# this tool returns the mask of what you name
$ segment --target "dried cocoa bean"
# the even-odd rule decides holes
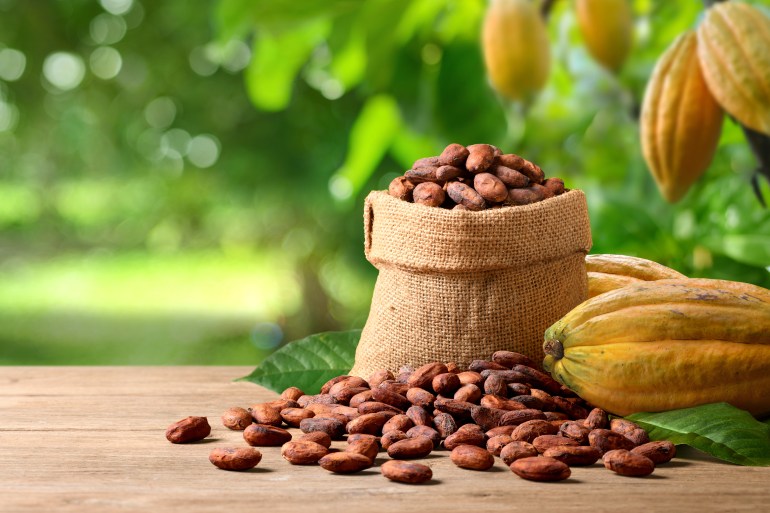
[[[346,380],[352,376],[348,375],[341,375],[330,379],[323,385],[320,390],[320,394],[324,395],[328,394],[332,386],[337,383]]]
[[[317,463],[326,470],[335,473],[356,473],[372,466],[372,461],[364,455],[353,452],[344,452],[329,453],[322,457]]]
[[[374,372],[367,380],[371,389],[377,388],[382,382],[389,380],[395,380],[395,377],[391,371],[387,370],[380,370]]]
[[[251,406],[249,410],[255,423],[275,426],[279,426],[282,424],[283,420],[280,414],[280,410],[278,410],[274,407],[264,403],[262,404],[256,404]]]
[[[629,434],[634,430],[639,429],[638,425],[631,421],[620,418],[613,418],[610,423],[610,430],[621,434],[625,436]]]
[[[379,451],[379,445],[376,439],[355,439],[357,440],[350,441],[344,450],[348,452],[360,453],[370,459],[373,463]]]
[[[387,451],[390,446],[396,442],[407,439],[408,438],[405,432],[398,430],[392,430],[383,434],[381,438],[381,442],[382,448]]]
[[[480,405],[486,407],[512,411],[525,409],[528,408],[519,402],[513,401],[497,395],[487,394],[480,400]]]
[[[559,178],[550,178],[543,181],[543,186],[547,189],[554,195],[559,195],[565,192],[564,182]]]
[[[310,410],[302,408],[288,408],[280,411],[280,415],[284,422],[289,426],[296,428],[298,428],[302,419],[311,418],[315,416],[314,412]]]
[[[576,421],[567,421],[562,423],[559,429],[560,434],[577,442],[582,445],[587,444],[588,442],[588,436],[591,430]]]
[[[367,401],[359,405],[357,409],[360,415],[382,412],[390,412],[395,415],[403,413],[403,410],[399,408],[385,403],[374,400],[372,401]],[[402,398],[397,401],[405,400],[402,396],[395,394]],[[376,396],[373,392],[373,398]],[[410,405],[407,401],[406,405]],[[379,397],[382,397],[380,393]]]
[[[527,376],[531,386],[541,389],[550,394],[557,395],[561,393],[562,389],[562,385],[557,381],[547,374],[531,367],[523,365],[517,364],[511,369]]]
[[[422,458],[430,454],[434,447],[433,440],[422,436],[418,436],[413,438],[407,438],[394,443],[389,446],[387,450],[388,455],[394,459],[411,459]]]
[[[216,448],[211,451],[209,455],[209,461],[214,465],[223,470],[240,471],[247,470],[255,467],[261,461],[262,455],[260,451],[251,447],[241,447],[237,448]]]
[[[320,415],[324,414],[333,413],[334,408],[338,405],[334,404],[309,403],[305,408],[306,409],[313,412],[316,415]]]
[[[331,413],[335,415],[345,419],[345,422],[348,422],[360,416],[358,409],[350,406],[339,405],[332,408]]]
[[[332,441],[330,436],[326,433],[321,431],[313,431],[315,432],[306,433],[298,437],[297,441],[311,441],[319,444],[328,449],[331,445]]]
[[[447,373],[438,374],[433,378],[431,386],[436,393],[446,396],[452,396],[456,390],[460,388],[461,384],[458,375],[454,373],[447,372]]]
[[[436,169],[436,176],[437,180],[441,182],[445,182],[456,179],[464,174],[464,170],[458,167],[450,165],[443,165]]]
[[[461,419],[466,419],[470,418],[472,410],[475,405],[473,403],[451,399],[448,399],[437,397],[434,403],[435,408],[442,412],[447,413],[454,416],[456,420]]]
[[[300,428],[302,432],[307,433],[315,431],[321,431],[327,433],[332,440],[338,440],[342,438],[345,432],[345,422],[332,418],[320,418],[317,415],[316,417],[304,419],[300,422]]]
[[[347,416],[340,414],[336,413],[332,411],[333,412],[329,412],[317,414],[312,418],[317,420],[326,419],[331,419],[336,420],[340,422],[344,425],[349,422]]]
[[[383,476],[392,481],[413,484],[417,484],[429,481],[432,477],[432,472],[431,468],[423,464],[398,460],[390,460],[383,463],[380,468]]]
[[[474,422],[481,427],[482,430],[486,431],[502,424],[502,419],[509,411],[495,408],[489,408],[481,406],[474,406],[471,411],[471,416]]]
[[[530,395],[531,391],[530,387],[522,383],[510,383],[509,381],[508,388],[508,396],[511,397],[522,395]]]
[[[211,433],[211,428],[206,417],[189,416],[170,425],[166,430],[165,435],[168,441],[172,443],[179,444],[194,442],[199,441],[207,437]]]
[[[361,387],[369,389],[368,383],[363,379],[359,377],[355,376],[351,376],[343,380],[337,382],[330,387],[328,393],[333,396],[337,393],[346,388],[357,388]]]
[[[503,165],[495,165],[490,168],[490,172],[496,177],[507,187],[513,189],[529,186],[530,182],[529,178],[520,172]],[[502,200],[504,201],[507,197],[510,191],[506,190],[506,197]]]
[[[486,378],[490,373],[483,374],[484,371],[489,370],[496,370],[503,371],[510,370],[505,367],[495,362],[488,360],[482,360],[478,359],[472,361],[469,365],[469,370],[475,372],[480,373],[483,378]]]
[[[485,442],[485,434],[477,425],[471,424],[467,424],[458,428],[456,432],[449,436],[444,441],[444,447],[449,450],[453,450],[457,446],[465,444],[479,446],[483,446]]]
[[[372,391],[372,399],[376,402],[387,404],[394,407],[402,412],[409,408],[411,404],[404,396],[380,385],[380,386]],[[364,403],[358,407],[360,412],[362,407],[370,403]]]
[[[412,421],[416,426],[431,426],[433,423],[433,419],[432,415],[423,408],[419,406],[412,406],[406,410],[406,414]]]
[[[410,388],[406,393],[406,397],[409,402],[413,405],[419,406],[426,407],[430,406],[435,400],[435,396],[431,393],[421,388]]]
[[[536,437],[531,443],[541,455],[547,450],[554,447],[565,446],[579,446],[580,444],[575,440],[555,434],[557,435],[543,435]]]
[[[510,436],[517,426],[510,425],[508,426],[499,426],[491,429],[485,432],[486,439],[492,438],[496,436],[505,435]]]
[[[318,460],[328,453],[328,448],[316,442],[305,440],[291,441],[284,444],[281,449],[281,456],[290,463],[294,465],[307,465],[316,464]]]
[[[464,371],[457,374],[460,381],[462,387],[469,384],[477,385],[482,383],[483,379],[480,373],[473,371]]]
[[[461,145],[456,143],[451,143],[441,153],[438,158],[438,162],[443,165],[462,167],[465,166],[466,161],[470,153],[468,149]]]
[[[665,463],[671,460],[676,454],[676,447],[671,441],[656,441],[652,442],[649,442],[634,448],[630,452],[644,456],[653,461],[656,465]]]
[[[453,201],[464,206],[469,210],[475,211],[479,211],[486,208],[486,203],[481,195],[471,187],[461,182],[449,182],[447,188],[446,192]]]
[[[591,430],[598,429],[605,429],[609,427],[609,420],[607,412],[599,408],[594,408],[585,419],[584,424],[587,428]]]
[[[492,437],[487,440],[486,447],[489,452],[496,456],[500,455],[502,448],[514,441],[509,435],[503,435],[505,434]]]
[[[307,408],[310,404],[323,404],[328,405],[335,404],[334,398],[326,392],[321,394],[311,395],[312,396],[304,395],[297,399],[299,407]]]
[[[494,465],[494,456],[489,452],[483,448],[473,445],[468,445],[464,444],[456,447],[451,451],[450,456],[451,461],[460,468],[482,471],[487,470]]]
[[[542,411],[535,409],[522,409],[518,410],[513,410],[507,411],[500,420],[500,425],[519,425],[529,421],[538,420],[545,421],[545,416]]]
[[[350,407],[357,408],[363,403],[372,400],[372,390],[366,390],[357,394],[350,398],[349,405]]]
[[[553,421],[569,421],[571,417],[562,412],[544,411],[544,415],[546,416],[546,420]]]
[[[497,374],[492,374],[485,379],[484,386],[484,393],[489,394],[506,397],[507,393],[507,381],[505,380]]]
[[[588,446],[569,446],[564,445],[553,447],[546,450],[542,455],[556,459],[570,466],[584,466],[591,465],[597,461],[600,457],[599,451],[592,447]]]
[[[243,430],[250,425],[253,421],[252,417],[248,410],[240,407],[231,407],[223,413],[221,419],[224,426],[232,430]]]
[[[484,200],[490,203],[499,203],[504,201],[508,195],[508,191],[505,184],[496,175],[489,173],[478,173],[474,178],[473,185],[475,189],[481,196]]]
[[[436,183],[430,182],[424,182],[416,185],[412,193],[414,203],[432,207],[437,207],[442,205],[445,201],[446,195],[442,187]]]
[[[473,384],[467,384],[462,386],[454,393],[454,399],[458,401],[472,403],[477,403],[481,399],[482,395],[482,391],[477,385]]]
[[[516,206],[527,205],[541,201],[544,199],[544,195],[539,191],[535,189],[527,187],[522,188],[511,188],[508,192],[508,196],[505,201],[505,204],[511,206]]]
[[[486,144],[475,144],[467,147],[469,154],[466,160],[465,167],[473,174],[484,172],[493,164],[495,157],[495,150],[493,146]]]
[[[427,157],[421,158],[417,160],[413,163],[412,168],[426,167],[427,166],[437,167],[441,165],[440,160],[438,156]]]
[[[301,389],[292,386],[285,389],[280,395],[281,399],[286,399],[296,401],[305,394]]]
[[[547,405],[543,403],[543,401],[533,395],[519,395],[517,396],[511,397],[511,402],[518,403],[522,407],[518,409],[530,409],[543,410],[547,408]]]
[[[252,424],[245,429],[243,433],[244,440],[251,446],[280,446],[291,440],[292,436],[287,430],[275,426],[259,424]]]
[[[447,437],[456,432],[457,428],[456,422],[452,416],[446,413],[439,413],[434,416],[433,422],[436,430],[439,434],[442,439]]]
[[[622,449],[629,450],[634,448],[634,443],[621,434],[607,429],[593,429],[588,436],[589,444],[598,450],[602,455],[611,450]]]
[[[492,356],[492,361],[508,369],[512,369],[516,365],[522,365],[530,367],[535,367],[535,362],[525,355],[516,352],[500,350],[502,351],[496,351]]]
[[[571,473],[569,467],[564,463],[555,459],[546,457],[528,457],[515,460],[509,467],[515,474],[524,479],[535,481],[557,481],[564,480],[570,477]]]
[[[643,445],[650,442],[649,435],[643,428],[638,428],[633,430],[629,433],[624,436],[633,442],[635,446]]]
[[[514,441],[524,441],[532,443],[538,436],[549,434],[555,434],[558,432],[558,428],[547,421],[543,420],[530,420],[521,424],[512,432],[511,437]]]
[[[385,433],[395,430],[405,432],[414,426],[414,421],[405,414],[400,414],[392,417],[384,424],[382,428],[382,432]]]
[[[407,437],[410,438],[422,437],[427,438],[431,440],[435,448],[439,447],[441,440],[441,436],[436,430],[429,426],[425,425],[416,425],[408,430],[406,433]]]
[[[652,460],[642,455],[623,449],[611,450],[605,453],[602,459],[606,468],[624,476],[639,477],[647,476],[654,471],[655,465]]]
[[[532,444],[522,441],[512,441],[502,448],[499,455],[505,464],[509,466],[515,461],[523,458],[534,457],[539,454]]]
[[[365,414],[347,423],[345,429],[349,434],[362,433],[376,435],[382,432],[383,427],[388,420],[395,416],[392,412],[384,411],[373,413]]]
[[[562,411],[568,415],[573,419],[583,419],[587,417],[590,412],[576,402],[573,402],[561,397],[553,396],[553,402],[557,405],[558,410]]]
[[[412,373],[407,382],[412,387],[416,387],[426,389],[426,390],[430,388],[434,377],[440,374],[447,373],[448,370],[445,364],[440,362],[431,362],[418,368]]]
[[[405,365],[400,368],[396,377],[396,382],[400,383],[407,384],[409,378],[414,371],[414,368],[408,365]],[[406,388],[402,391],[398,391],[396,392],[402,394],[406,392]]]
[[[415,187],[415,184],[409,180],[406,176],[400,176],[393,179],[388,186],[388,193],[392,196],[401,200],[411,202],[413,199],[412,194]]]

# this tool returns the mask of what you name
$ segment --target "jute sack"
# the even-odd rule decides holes
[[[366,199],[364,215],[366,259],[379,270],[368,319],[362,333],[351,374],[367,378],[374,370],[389,369],[394,372],[404,365],[418,366],[433,361],[454,362],[465,368],[473,359],[488,359],[495,350],[510,350],[526,354],[537,362],[541,361],[543,336],[546,329],[588,296],[585,257],[592,244],[586,200],[582,191],[574,190],[534,204],[475,212],[449,210],[405,202],[380,191],[371,192]]]

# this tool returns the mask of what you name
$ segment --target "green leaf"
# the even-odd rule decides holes
[[[329,20],[321,20],[277,33],[262,30],[254,37],[253,56],[245,74],[247,91],[251,100],[256,107],[269,111],[280,111],[287,107],[291,99],[292,88],[295,77],[310,55],[312,51],[325,37],[330,27]]]
[[[712,249],[743,263],[765,267],[770,265],[770,235],[753,234],[747,235],[726,234],[721,240],[717,248],[712,246]]]
[[[657,413],[636,413],[626,417],[647,430],[652,440],[669,440],[677,445],[685,444],[700,450],[720,459],[741,465],[760,466],[770,466],[770,425],[760,422],[747,412],[734,407],[726,403],[715,403],[689,408]]]
[[[356,347],[360,338],[361,329],[341,332],[327,332],[311,335],[303,339],[291,342],[277,350],[260,363],[250,375],[240,378],[239,381],[249,381],[265,387],[279,393],[290,386],[296,386],[308,394],[317,394],[324,383],[334,377],[346,374],[353,366]]]

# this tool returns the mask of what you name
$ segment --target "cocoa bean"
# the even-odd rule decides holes
[[[510,436],[517,426],[509,425],[507,426],[499,426],[491,429],[485,432],[486,439],[492,438],[496,436],[505,435]]]
[[[437,169],[435,174],[438,181],[444,182],[456,179],[464,174],[463,169],[450,165],[442,165]]]
[[[333,412],[329,412],[317,414],[311,418],[319,420],[324,419],[329,419],[336,420],[340,422],[344,425],[349,422],[347,416],[337,413]]]
[[[437,175],[438,166],[423,166],[407,170],[404,174],[405,177],[415,184],[415,190],[422,183],[433,183],[437,185],[438,180]],[[415,191],[412,192],[413,198],[415,198]]]
[[[328,394],[332,386],[338,382],[346,380],[352,376],[349,375],[341,375],[330,379],[322,386],[320,390],[320,394]]]
[[[426,167],[428,166],[437,167],[441,165],[440,160],[438,156],[427,157],[421,158],[417,160],[413,163],[412,168]]]
[[[328,449],[331,445],[332,441],[330,436],[326,433],[321,431],[313,431],[315,432],[306,433],[298,437],[297,441],[311,441],[319,444]]]
[[[543,194],[538,190],[527,187],[523,188],[513,188],[508,190],[508,196],[505,201],[505,204],[511,206],[516,206],[527,205],[541,201],[545,199]]]
[[[333,414],[342,420],[343,417],[345,422],[353,420],[361,415],[357,408],[342,405],[334,406],[331,412]]]
[[[385,403],[401,411],[405,411],[412,404],[404,396],[380,385],[380,386],[372,391],[372,399],[376,402]],[[363,403],[359,408],[360,412],[360,408],[370,403]]]
[[[388,193],[392,196],[401,200],[411,202],[413,199],[412,194],[415,187],[415,184],[409,180],[406,176],[398,176],[391,181],[388,187]]]
[[[312,412],[316,415],[320,415],[325,414],[332,413],[334,409],[337,405],[335,404],[310,403],[304,408]]]
[[[432,472],[431,468],[423,464],[398,460],[390,460],[383,463],[380,468],[383,476],[392,481],[413,484],[417,484],[429,481],[432,477]]]
[[[482,471],[487,470],[494,465],[494,456],[489,452],[483,448],[473,445],[468,445],[464,444],[456,447],[451,451],[450,456],[451,461],[460,468]]]
[[[543,199],[547,199],[551,198],[555,196],[554,192],[550,189],[547,188],[540,184],[534,183],[530,183],[529,187],[536,192],[542,195]]]
[[[345,429],[349,434],[362,433],[376,435],[382,432],[383,427],[387,421],[395,415],[391,412],[383,411],[373,413],[365,414],[347,423]]]
[[[631,421],[620,418],[613,418],[610,423],[610,430],[623,435],[626,436],[636,429],[640,429],[638,425]]]
[[[353,452],[343,452],[328,453],[318,461],[319,465],[326,470],[335,473],[356,473],[372,466],[372,461],[364,455]]]
[[[565,189],[563,180],[559,178],[550,178],[543,181],[543,186],[547,189],[552,192],[553,195],[559,195],[565,192]]]
[[[506,369],[486,369],[481,371],[482,379],[486,380],[490,375],[495,375],[505,380],[507,384],[514,383],[528,383],[529,378],[523,374],[517,371]]]
[[[455,400],[453,399],[448,399],[437,397],[434,403],[435,408],[442,412],[447,413],[454,416],[456,420],[470,418],[472,410],[476,405],[469,402]]]
[[[284,444],[281,449],[281,456],[290,463],[294,465],[305,465],[316,464],[318,460],[328,453],[328,448],[316,442],[305,440],[291,441]]]
[[[526,409],[527,407],[518,402],[513,401],[497,395],[487,394],[480,400],[480,405],[485,407],[506,410],[510,411]]]
[[[531,443],[539,436],[550,434],[555,434],[558,432],[558,428],[547,421],[543,420],[529,420],[519,425],[511,434],[511,438],[515,441],[526,441]]]
[[[530,387],[522,383],[510,383],[509,381],[508,388],[508,396],[511,397],[522,395],[530,395],[531,391]]]
[[[458,375],[454,373],[447,372],[447,373],[438,374],[433,378],[431,386],[436,393],[446,396],[452,396],[456,390],[460,388],[461,384]]]
[[[546,416],[546,420],[553,421],[566,421],[570,420],[570,417],[562,412],[544,411],[544,415]]]
[[[416,184],[412,194],[414,203],[432,207],[437,207],[443,204],[446,196],[442,187],[436,183],[430,182]]]
[[[240,471],[247,470],[255,467],[261,461],[262,455],[260,451],[251,447],[245,447],[231,448],[216,448],[211,451],[209,455],[209,461],[214,465],[223,470]]]
[[[555,434],[556,435],[543,435],[536,437],[531,443],[541,455],[547,450],[554,447],[565,446],[579,446],[580,444],[575,440]]]
[[[533,395],[518,395],[520,396],[511,397],[511,401],[520,405],[521,405],[521,409],[530,409],[543,410],[547,408],[543,401]]]
[[[562,385],[557,381],[547,374],[531,367],[524,365],[517,364],[511,369],[525,375],[528,379],[531,385],[543,390],[548,393],[554,395],[560,394],[562,390]]]
[[[553,396],[553,402],[557,405],[558,410],[562,411],[568,415],[573,419],[583,419],[587,417],[590,412],[575,402],[573,402],[561,397]]]
[[[392,430],[383,434],[381,438],[381,442],[382,448],[387,451],[390,446],[396,442],[407,439],[408,438],[405,432],[398,430]]]
[[[436,430],[429,426],[425,425],[416,425],[408,430],[406,433],[407,437],[410,438],[422,437],[427,438],[431,440],[435,448],[439,447],[441,440],[441,436]]]
[[[477,359],[472,361],[469,366],[469,370],[475,372],[482,373],[486,370],[510,370],[505,367],[495,362],[487,360],[481,360]],[[486,377],[483,373],[481,377]]]
[[[368,434],[362,433],[355,433],[349,435],[346,439],[347,443],[349,444],[355,441],[360,440],[371,440],[376,442],[379,444],[380,437],[375,435]]]
[[[559,431],[561,435],[576,441],[581,445],[588,444],[588,436],[591,430],[576,421],[567,421],[560,425]]]
[[[504,447],[514,441],[512,439],[509,435],[502,434],[504,435],[499,435],[489,438],[486,443],[486,447],[489,452],[496,456],[499,456],[503,447]]]
[[[223,413],[221,419],[224,426],[232,430],[243,430],[250,425],[253,421],[252,417],[248,410],[240,407],[231,407]]]
[[[520,172],[503,165],[495,165],[490,168],[490,172],[503,184],[509,188],[514,189],[528,186],[530,182],[529,178]],[[506,190],[506,198],[503,198],[503,202],[507,197],[510,191]]]
[[[419,406],[426,407],[430,406],[435,400],[435,396],[431,393],[421,388],[410,388],[406,393],[406,397],[409,402],[413,405]]]
[[[562,446],[552,447],[544,451],[543,456],[556,459],[570,466],[584,466],[591,465],[597,461],[600,457],[599,451],[592,447],[588,446],[574,446],[560,445]]]
[[[399,383],[407,384],[409,378],[414,371],[414,368],[408,365],[405,365],[400,368],[396,377],[396,381]],[[405,393],[406,389],[402,391],[397,391],[397,393]]]
[[[435,376],[448,372],[448,370],[445,364],[440,362],[431,362],[418,368],[412,373],[407,382],[412,387],[422,388],[427,390],[431,387],[432,381]]]
[[[406,410],[406,414],[413,422],[417,426],[431,426],[433,423],[433,419],[432,415],[423,408],[419,406],[412,406]]]
[[[482,430],[486,431],[502,424],[502,419],[509,411],[495,408],[489,408],[481,406],[474,406],[471,411],[471,416],[474,422],[481,427]]]
[[[296,401],[305,394],[301,389],[292,386],[285,389],[280,395],[281,399],[286,399]]]
[[[602,459],[606,468],[624,476],[641,477],[651,474],[655,470],[655,465],[652,460],[640,454],[631,452],[624,449],[615,449],[605,453]]]
[[[382,428],[382,432],[385,433],[395,430],[405,432],[414,426],[414,421],[405,414],[399,414],[392,417],[384,424]]]
[[[438,162],[443,165],[462,167],[464,166],[470,153],[468,149],[461,145],[456,143],[451,143],[441,153],[438,158]]]
[[[179,444],[194,442],[199,441],[207,437],[211,433],[211,428],[206,417],[189,416],[172,424],[166,430],[165,435],[168,441],[172,443]]]
[[[289,426],[296,428],[298,428],[302,419],[311,418],[315,416],[314,412],[310,410],[302,408],[288,408],[280,411],[280,415],[284,422]]]
[[[633,430],[629,433],[625,435],[628,439],[632,441],[635,446],[643,445],[650,442],[649,435],[643,428],[638,428]]]
[[[515,461],[523,458],[534,457],[539,454],[532,444],[522,441],[512,441],[502,448],[500,452],[500,456],[504,463],[509,466]]]
[[[394,459],[409,459],[422,458],[430,454],[434,447],[433,440],[422,436],[418,436],[413,438],[408,438],[396,442],[390,445],[387,450],[388,455]]]
[[[493,374],[486,378],[484,385],[484,393],[489,394],[505,397],[507,396],[507,383],[501,376],[497,374]]]
[[[307,408],[311,404],[327,404],[325,405],[335,404],[334,398],[326,392],[321,394],[311,395],[312,396],[304,395],[297,399],[297,402],[300,407]]]
[[[599,408],[594,408],[589,414],[586,418],[584,424],[587,428],[591,430],[598,429],[605,429],[609,427],[609,420],[607,412]]]
[[[454,395],[454,399],[459,401],[471,403],[477,403],[482,396],[482,391],[477,385],[468,383],[470,384],[463,385],[456,391]]]
[[[449,450],[453,450],[457,446],[465,444],[479,446],[483,446],[485,442],[485,436],[483,431],[477,425],[471,424],[467,424],[460,427],[456,432],[449,436],[444,441],[444,447]]]
[[[460,182],[449,182],[447,188],[446,192],[453,201],[464,206],[469,210],[475,211],[479,211],[486,208],[486,204],[482,196],[470,186]]]
[[[590,445],[598,450],[602,455],[611,450],[622,449],[629,450],[634,448],[634,443],[623,435],[613,431],[605,429],[593,429],[588,436],[588,440]]]
[[[467,147],[469,154],[466,159],[465,167],[473,174],[485,172],[493,163],[495,158],[495,150],[493,146],[486,144],[475,144]]]
[[[507,411],[500,420],[500,425],[519,425],[531,420],[541,420],[545,421],[545,416],[542,411],[535,409],[522,409],[518,410],[513,410]]]
[[[360,415],[381,412],[390,412],[395,415],[403,413],[403,410],[390,404],[389,404],[375,400],[371,401],[367,401],[359,405],[357,409]],[[405,403],[400,401],[405,401],[405,397],[395,394],[392,396],[388,396],[388,400],[398,401],[400,405]],[[373,399],[376,397],[382,397],[382,394],[375,394],[373,391]],[[395,395],[401,398],[402,399],[395,399]],[[407,400],[406,405],[410,405]]]
[[[516,365],[522,365],[530,367],[535,367],[535,362],[525,355],[516,352],[500,350],[502,351],[496,351],[492,356],[492,361],[508,369],[512,369]]]
[[[292,436],[287,430],[275,426],[259,424],[252,424],[245,429],[243,433],[244,440],[251,446],[280,446],[291,440]]]
[[[272,406],[262,403],[264,404],[256,404],[251,406],[249,410],[255,423],[276,426],[280,426],[283,421],[280,414],[280,410],[278,410]]]
[[[382,382],[389,380],[395,380],[395,377],[391,371],[387,370],[380,370],[374,372],[367,380],[371,389],[377,388]]]
[[[280,410],[288,408],[298,408],[300,407],[297,401],[288,399],[279,398],[275,400],[264,403],[280,412]]]
[[[555,459],[546,457],[527,457],[515,460],[510,466],[510,469],[521,478],[534,481],[557,481],[564,480],[570,477],[571,472],[568,466],[564,463]]]
[[[436,415],[434,415],[433,423],[436,430],[439,434],[442,439],[447,437],[456,432],[457,428],[456,422],[452,416],[446,413],[439,413]]]
[[[480,373],[473,371],[464,371],[457,374],[460,380],[461,386],[472,384],[477,385],[482,383],[483,379]]]
[[[508,195],[508,191],[505,184],[496,175],[489,173],[478,173],[474,178],[473,185],[475,189],[481,196],[484,200],[490,203],[499,203],[504,201]]]
[[[350,398],[349,405],[350,407],[357,408],[363,403],[372,400],[372,390],[366,390],[357,394]]]
[[[345,423],[337,419],[329,418],[321,418],[317,417],[300,420],[300,428],[302,432],[307,433],[315,431],[321,431],[327,433],[332,440],[338,440],[342,438],[345,432]]]
[[[344,450],[347,452],[352,452],[361,454],[370,459],[373,463],[379,451],[379,445],[376,439],[357,439],[353,441],[350,441]]]
[[[649,442],[634,448],[630,452],[644,456],[653,461],[656,465],[665,463],[671,460],[676,454],[676,447],[671,441],[656,441],[652,442]]]
[[[369,389],[369,386],[365,379],[355,376],[351,376],[343,380],[337,382],[330,387],[328,393],[333,396],[337,393],[346,388],[351,388],[349,387],[358,388],[360,387]]]

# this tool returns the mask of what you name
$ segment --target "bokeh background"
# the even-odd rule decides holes
[[[658,55],[684,30],[694,26],[703,12],[703,3],[635,0],[634,48],[620,75],[611,75],[590,58],[581,40],[570,0],[554,1],[548,24],[554,61],[547,86],[532,104],[524,106],[504,101],[488,85],[478,40],[486,0],[307,0],[283,3],[270,0],[167,1],[127,0],[0,0],[0,364],[254,364],[282,342],[320,331],[361,327],[365,322],[376,272],[363,258],[362,203],[369,189],[382,189],[417,158],[438,153],[448,142],[488,142],[523,155],[588,195],[595,251],[649,257],[690,275],[742,280],[770,288],[770,212],[761,206],[748,184],[756,163],[738,126],[726,120],[716,158],[702,180],[675,206],[662,201],[640,154],[638,113],[645,86]],[[762,180],[762,193],[770,198],[769,186]]]

